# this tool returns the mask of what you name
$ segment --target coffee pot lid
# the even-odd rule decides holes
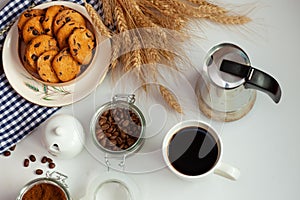
[[[245,79],[222,71],[220,69],[223,60],[230,60],[250,67],[250,61],[246,53],[239,47],[233,44],[229,43],[222,43],[210,49],[207,55],[206,62],[204,68],[211,82],[219,87],[227,89],[235,88],[245,83]]]

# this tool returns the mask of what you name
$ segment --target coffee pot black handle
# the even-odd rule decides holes
[[[233,61],[227,60],[223,60],[221,64],[220,70],[229,74],[237,76],[241,78],[245,78],[245,82],[244,84],[245,88],[255,89],[263,92],[267,94],[272,98],[275,103],[279,102],[281,98],[281,89],[279,84],[273,77],[266,73],[250,66],[241,64]]]

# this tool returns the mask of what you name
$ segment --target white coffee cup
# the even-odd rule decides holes
[[[212,127],[205,123],[200,121],[194,120],[187,120],[189,121],[184,121],[177,124],[169,130],[165,137],[163,141],[162,149],[164,160],[168,167],[174,174],[183,179],[188,180],[201,179],[208,176],[212,174],[217,174],[226,178],[233,180],[237,180],[241,172],[236,168],[228,164],[222,162],[223,146],[221,139],[217,133]],[[195,135],[204,134],[198,137],[204,137],[203,143],[196,148],[192,147],[191,142],[195,141],[196,137],[189,141],[183,141],[183,133],[187,131],[191,132],[191,130],[199,130],[200,127],[201,132],[190,133]],[[177,151],[192,152],[196,152],[198,157],[193,156],[191,159],[198,161],[191,165],[189,162],[191,157],[185,158],[191,154],[186,154],[185,156],[179,155],[182,152],[175,152],[174,150],[182,148],[184,149]],[[200,166],[199,164],[207,161],[210,160],[208,165],[204,170],[203,167],[204,165]],[[207,160],[201,160],[201,162],[199,157],[201,157]],[[174,154],[179,153],[178,155],[175,155],[176,159],[174,159]],[[198,144],[201,142],[195,142],[192,144]],[[209,147],[212,143],[216,145]],[[189,169],[192,165],[194,169]],[[206,151],[205,155],[202,153]],[[208,163],[203,163],[206,165]],[[197,148],[199,147],[199,151]],[[214,151],[210,151],[214,149]],[[171,155],[169,155],[171,151]]]

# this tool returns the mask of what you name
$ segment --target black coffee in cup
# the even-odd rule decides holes
[[[209,131],[203,128],[195,126],[190,126],[181,129],[173,135],[168,146],[168,157],[172,166],[179,172],[183,174],[191,176],[195,176],[203,174],[207,172],[214,167],[217,162],[219,158],[219,143]]]

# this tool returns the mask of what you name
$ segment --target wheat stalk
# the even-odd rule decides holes
[[[186,17],[191,18],[189,17],[203,18],[207,16],[207,15],[222,14],[226,12],[226,10],[220,7],[216,6],[212,4],[206,4],[200,5],[197,7],[192,6],[179,0],[151,0],[152,3],[158,7],[162,9],[166,9],[173,13],[173,14],[182,15],[186,15]]]
[[[204,5],[209,3],[205,0],[185,0],[187,1],[197,5]]]
[[[247,23],[251,21],[251,20],[249,17],[245,16],[239,16],[223,15],[218,15],[214,16],[210,16],[207,18],[215,22],[227,25],[242,25]]]
[[[142,1],[137,1],[138,4],[141,10],[146,16],[152,20],[152,22],[164,28],[170,29],[178,31],[181,31],[187,20],[184,18],[178,15],[170,15],[166,14],[162,11],[163,12],[158,12],[158,8],[150,2],[149,1],[145,1],[141,2]]]
[[[123,6],[127,8],[128,14],[130,14],[132,16],[132,20],[135,21],[135,27],[131,27],[133,28],[137,28],[136,27],[140,28],[145,27],[156,27],[156,26],[150,19],[146,17],[140,9],[136,2],[136,0],[121,0],[118,2],[122,2]]]
[[[111,38],[111,33],[109,29],[104,25],[99,15],[95,9],[90,4],[86,2],[86,0],[84,1],[84,5],[89,15],[90,16],[93,23],[98,32],[100,32],[101,35]]]
[[[113,1],[111,0],[102,0],[103,9],[104,17],[104,24],[109,27],[113,25],[113,17],[112,15],[113,11],[112,13]]]
[[[182,107],[181,106],[177,100],[175,96],[170,90],[165,87],[161,85],[159,85],[159,90],[162,96],[169,106],[176,111],[181,114],[183,113]]]

